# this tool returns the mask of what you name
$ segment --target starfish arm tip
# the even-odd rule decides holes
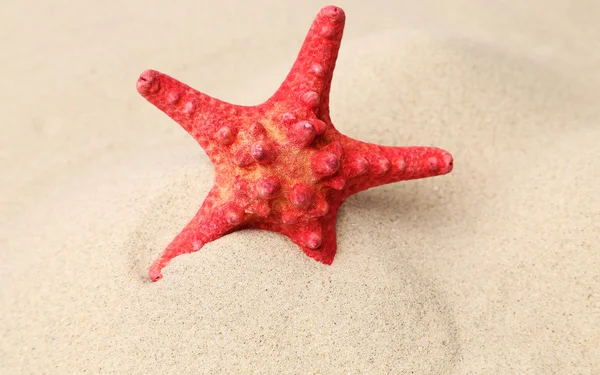
[[[161,271],[163,267],[155,262],[150,268],[148,272],[148,276],[152,282],[156,282],[163,278],[162,272]]]
[[[160,73],[156,71],[151,69],[147,69],[141,73],[136,83],[136,87],[138,91],[141,95],[145,97],[151,94],[156,92],[160,87],[159,79]]]
[[[301,246],[304,253],[309,257],[315,260],[328,266],[332,265],[336,254],[336,248],[330,249],[326,249],[318,251],[306,248]]]
[[[330,22],[335,23],[344,22],[346,18],[345,13],[343,9],[337,6],[333,5],[327,5],[320,9],[317,15],[316,19],[325,19]]]

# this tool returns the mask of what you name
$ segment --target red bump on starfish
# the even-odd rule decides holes
[[[316,153],[312,155],[311,165],[313,170],[318,177],[321,178],[333,175],[338,170],[339,166],[339,161],[338,157],[334,154],[330,152],[325,151],[321,151]]]
[[[394,182],[443,175],[452,171],[454,161],[448,152],[434,147],[390,147],[362,142],[341,134],[333,125],[329,112],[329,98],[331,83],[345,24],[345,14],[339,7],[327,6],[318,13],[309,30],[291,70],[276,92],[262,104],[255,106],[241,106],[227,103],[197,91],[167,75],[153,70],[143,71],[137,82],[137,90],[146,99],[182,126],[203,148],[214,166],[215,174],[214,184],[196,215],[172,241],[150,267],[149,276],[153,282],[162,278],[162,269],[176,256],[197,251],[206,244],[234,231],[249,228],[268,230],[287,236],[310,257],[325,264],[332,264],[337,250],[335,223],[338,209],[349,196],[373,187]]]
[[[272,177],[262,177],[257,181],[256,185],[256,189],[258,197],[269,200],[275,198],[279,194],[281,186],[279,180],[279,178],[270,176]]]
[[[308,184],[304,183],[298,183],[292,188],[290,192],[289,201],[295,206],[302,210],[308,209],[311,204],[314,200],[315,196],[315,191],[314,187]]]
[[[224,126],[218,130],[215,135],[215,139],[220,143],[223,145],[228,145],[232,143],[235,139],[234,133],[232,131],[230,127]]]
[[[296,123],[288,134],[292,143],[297,145],[301,147],[305,147],[311,144],[314,139],[316,134],[316,128],[311,122],[307,121],[301,121]]]

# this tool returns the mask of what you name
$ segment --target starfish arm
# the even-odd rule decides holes
[[[279,232],[287,236],[293,242],[300,247],[303,252],[308,256],[318,261],[327,265],[331,265],[337,252],[336,220],[337,214],[341,200],[336,203],[333,203],[326,215],[318,220],[290,225],[286,225],[282,226]]]
[[[172,241],[158,258],[154,261],[149,270],[149,276],[152,281],[159,281],[162,277],[162,269],[174,258],[180,255],[195,252],[201,249],[205,244],[213,241],[239,228],[243,221],[243,212],[231,204],[221,204],[219,188],[213,187],[197,213],[194,217]]]
[[[419,146],[401,147],[382,146],[355,141],[346,146],[350,150],[346,153],[353,156],[346,159],[342,167],[342,172],[348,180],[347,196],[373,187],[405,180],[412,180],[448,174],[453,168],[453,158],[447,151],[434,147],[423,147]]]
[[[328,6],[321,9],[315,18],[307,34],[297,57],[288,75],[271,99],[277,102],[285,102],[302,104],[317,112],[318,116],[326,122],[329,117],[329,94],[331,83],[345,24],[345,14],[342,9],[334,6]]]
[[[204,148],[214,138],[223,124],[228,122],[229,118],[236,114],[239,107],[222,101],[202,93],[179,81],[163,73],[153,70],[146,70],[140,76],[136,84],[138,92],[147,100],[179,124]],[[225,134],[225,139],[231,135]]]

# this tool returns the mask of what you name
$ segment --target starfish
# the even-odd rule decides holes
[[[362,142],[341,134],[334,126],[330,118],[329,101],[331,82],[346,19],[344,11],[337,6],[325,6],[316,16],[288,75],[273,95],[262,104],[254,106],[234,105],[202,93],[167,75],[153,70],[144,70],[137,82],[137,90],[147,100],[183,127],[203,148],[214,167],[214,183],[198,212],[152,264],[148,273],[151,281],[162,279],[162,269],[176,256],[198,251],[206,244],[232,232],[247,228],[273,231],[286,236],[308,256],[327,265],[332,263],[337,250],[336,229],[336,216],[341,205],[349,196],[379,185],[446,174],[454,168],[451,153],[435,147],[392,147]]]

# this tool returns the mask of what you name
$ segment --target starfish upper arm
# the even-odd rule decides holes
[[[303,102],[317,111],[317,115],[322,118],[329,118],[329,91],[345,23],[345,14],[342,9],[334,6],[323,7],[314,20],[297,57],[289,73],[275,94],[270,99],[275,101]]]

